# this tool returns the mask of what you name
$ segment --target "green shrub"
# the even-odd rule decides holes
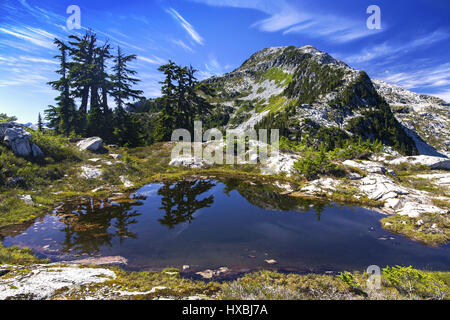
[[[411,299],[418,297],[436,299],[445,299],[449,293],[449,289],[443,282],[424,272],[413,268],[412,266],[406,267],[397,266],[392,268],[388,266],[383,269],[383,277],[389,284],[397,289],[400,293],[405,294]]]
[[[316,178],[320,174],[328,174],[337,169],[337,167],[330,159],[326,152],[322,148],[319,152],[311,151],[312,150],[307,151],[305,155],[294,163],[294,167],[297,171],[305,176],[308,180],[312,180]]]
[[[51,162],[59,162],[65,160],[79,160],[79,156],[75,150],[68,145],[68,139],[61,136],[52,135],[45,133],[37,131],[32,131],[32,142],[36,143],[41,149],[45,155],[47,159]]]
[[[349,272],[345,271],[344,272],[337,275],[337,278],[341,280],[348,285],[353,289],[356,289],[360,287],[359,285],[354,278],[353,274]]]

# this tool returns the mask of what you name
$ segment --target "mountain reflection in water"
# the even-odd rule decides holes
[[[14,230],[10,229],[0,230],[0,237],[4,237],[3,244],[7,246],[16,245],[32,248],[37,255],[56,261],[77,259],[81,256],[121,256],[128,260],[127,268],[135,270],[145,270],[190,265],[189,272],[193,272],[225,266],[234,270],[269,269],[323,272],[329,270],[362,270],[373,264],[381,266],[398,264],[447,271],[450,264],[449,245],[436,248],[429,247],[382,229],[380,224],[381,214],[370,210],[325,202],[319,202],[281,194],[274,184],[231,179],[216,181],[204,179],[186,179],[181,181],[148,184],[126,198],[112,198],[107,201],[88,199],[84,202],[68,202],[59,207],[55,212]],[[276,264],[268,264],[273,259]]]

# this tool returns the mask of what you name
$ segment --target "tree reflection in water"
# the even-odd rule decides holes
[[[131,210],[131,208],[143,203],[134,201],[119,203],[114,203],[98,202],[91,200],[90,204],[75,204],[69,203],[64,205],[60,212],[64,212],[64,214],[60,214],[61,220],[65,225],[61,231],[65,233],[65,240],[62,244],[62,253],[97,255],[102,246],[112,246],[112,240],[117,236],[121,244],[125,238],[137,238],[137,235],[128,230],[130,225],[137,223],[136,217],[140,215],[136,210]]]
[[[325,201],[321,201],[281,194],[272,184],[251,183],[237,179],[232,178],[223,180],[224,186],[224,193],[229,197],[231,192],[235,190],[250,203],[262,209],[278,211],[292,211],[307,212],[313,208],[318,221],[320,221],[321,215],[325,208],[329,203]]]
[[[159,208],[165,211],[164,217],[157,220],[162,224],[172,229],[176,225],[180,223],[187,222],[191,223],[194,218],[193,213],[201,208],[210,207],[214,200],[214,196],[211,195],[200,200],[196,199],[199,195],[206,192],[216,185],[208,180],[201,180],[191,181],[185,180],[174,183],[166,182],[158,191],[158,193],[161,197],[161,207]]]

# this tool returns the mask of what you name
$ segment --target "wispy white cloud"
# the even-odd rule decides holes
[[[50,34],[41,29],[26,27],[21,28],[15,27],[7,26],[0,28],[0,32],[4,33],[17,38],[23,40],[27,41],[35,45],[49,49],[51,49],[54,47],[53,43],[50,39]]]
[[[137,59],[151,64],[153,64],[160,65],[165,63],[167,61],[163,59],[153,55],[152,57],[146,57],[139,55],[138,54]]]
[[[204,44],[204,40],[198,33],[191,24],[178,13],[175,9],[171,8],[170,8],[165,11],[168,13],[181,25],[195,42],[201,45],[203,45]]]
[[[213,76],[220,75],[225,73],[228,66],[224,67],[219,63],[217,59],[214,55],[210,55],[207,62],[204,65],[204,69],[198,72],[200,80],[202,80]]]
[[[182,40],[178,39],[172,39],[171,42],[182,48],[187,51],[192,53],[195,51],[192,48],[185,44]]]
[[[446,63],[435,67],[427,68],[411,72],[386,73],[381,79],[387,82],[392,83],[399,85],[408,89],[419,88],[437,88],[441,87],[441,90],[450,90],[450,63]]]
[[[283,31],[283,35],[296,33],[314,37],[320,37],[332,41],[342,43],[369,36],[386,30],[388,25],[384,24],[382,30],[370,30],[366,28],[364,21],[356,21],[352,18],[348,18],[332,13],[327,14],[315,12],[307,8],[301,7],[301,3],[292,1],[282,0],[275,1],[265,0],[190,0],[214,6],[222,6],[238,8],[244,8],[257,10],[268,15],[269,17],[256,22],[251,26],[259,28],[261,31],[272,32]]]
[[[49,65],[34,64],[16,64],[13,66],[4,66],[0,69],[0,73],[3,68],[7,68],[8,72],[8,78],[0,78],[0,87],[20,85],[21,86],[25,85],[32,86],[35,88],[43,88],[47,86],[46,83],[51,80],[50,76],[52,73],[52,69],[47,66]]]
[[[357,54],[345,57],[344,58],[347,63],[359,63],[368,62],[376,59],[385,57],[404,52],[405,53],[418,49],[422,49],[426,47],[441,41],[448,39],[450,35],[448,32],[439,29],[431,33],[415,39],[408,42],[402,43],[385,42],[368,48],[363,49],[362,51]]]
[[[0,56],[0,64],[15,65],[17,66],[18,63],[33,63],[54,64],[58,64],[58,62],[54,60],[39,57],[29,56],[24,56],[22,55],[17,57],[11,56]]]
[[[25,10],[40,21],[45,21],[49,23],[55,23],[55,21],[64,22],[66,21],[66,16],[58,14],[48,10],[41,8],[37,6],[32,6],[28,4],[26,0],[19,0],[19,1]],[[17,10],[17,7],[13,9]]]
[[[438,97],[442,99],[448,103],[450,103],[450,89],[447,89],[449,90],[438,92],[437,92],[430,94]]]
[[[32,62],[50,64],[59,64],[57,61],[44,58],[35,57],[29,56],[19,56],[19,59],[17,60],[21,61]]]

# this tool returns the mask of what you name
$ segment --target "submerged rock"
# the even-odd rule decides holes
[[[120,256],[103,256],[105,257],[101,257],[95,258],[97,257],[91,257],[83,259],[72,261],[72,263],[76,263],[86,265],[100,265],[121,264],[126,265],[128,264],[128,260],[124,257]]]
[[[208,269],[200,272],[197,272],[195,273],[201,276],[205,279],[210,279],[215,276],[217,276],[223,273],[225,273],[229,271],[229,268],[225,267],[220,267],[220,268],[216,270],[212,270]]]
[[[272,259],[268,259],[264,260],[266,263],[271,264],[275,264],[278,262],[276,260]]]

